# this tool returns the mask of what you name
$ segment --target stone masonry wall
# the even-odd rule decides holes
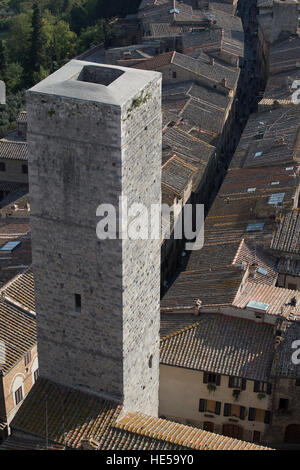
[[[159,74],[153,80],[153,73],[146,90],[147,102],[126,102],[122,106],[33,92],[28,93],[28,140],[30,152],[29,171],[33,257],[35,277],[39,361],[40,375],[66,385],[93,391],[125,403],[127,408],[157,414],[158,386],[159,271],[159,241],[147,241],[97,240],[96,226],[100,219],[96,217],[96,209],[102,203],[109,203],[117,207],[122,193],[136,202],[160,202],[161,128],[161,87]],[[82,311],[75,311],[75,294],[81,295]],[[148,366],[149,358],[153,353],[152,370]],[[142,90],[137,90],[138,97]]]

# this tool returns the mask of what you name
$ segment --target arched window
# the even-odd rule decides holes
[[[24,383],[23,377],[19,375],[19,376],[16,377],[13,383],[13,387],[12,392],[13,390],[14,403],[16,407],[23,399],[24,397],[24,387],[23,383]]]

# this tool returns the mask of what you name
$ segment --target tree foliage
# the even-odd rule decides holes
[[[106,47],[110,46],[113,34],[110,18],[136,12],[141,0],[0,0],[0,32],[1,36],[0,45],[0,79],[6,80],[7,95],[7,105],[0,107],[0,135],[10,129],[19,111],[25,104],[25,90],[41,80],[60,67],[71,58],[87,49],[93,44],[104,43]]]

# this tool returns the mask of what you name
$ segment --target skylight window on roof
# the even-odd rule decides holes
[[[250,193],[257,191],[256,190],[256,188],[248,188],[247,192],[248,191]]]
[[[285,193],[278,193],[276,194],[272,194],[269,199],[268,203],[272,205],[278,205],[282,203],[285,195]]]
[[[170,12],[170,14],[175,14],[173,13],[178,14],[180,13],[178,9],[171,9]]]
[[[12,242],[7,242],[5,245],[0,248],[0,251],[11,252],[18,246],[19,246],[21,242],[19,241],[10,241]]]
[[[257,157],[258,157],[262,156],[263,152],[256,152],[254,156]]]
[[[264,227],[265,223],[263,222],[259,222],[261,223],[249,223],[246,229],[247,232],[258,231],[262,231]]]
[[[263,275],[267,275],[267,270],[263,268],[259,267],[257,270],[257,272]]]
[[[271,185],[278,185],[279,183],[279,181],[274,181],[276,182],[271,182]]]
[[[267,311],[269,304],[261,302],[251,301],[247,304],[247,307],[252,308],[258,310]]]
[[[294,167],[286,167],[285,169],[286,171],[290,171],[294,169]]]

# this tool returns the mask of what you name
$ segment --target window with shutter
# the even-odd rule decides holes
[[[246,408],[244,406],[240,406],[240,419],[243,420],[245,419],[246,412]]]
[[[248,419],[250,421],[254,421],[255,419],[255,410],[256,412],[255,408],[249,408]]]
[[[215,413],[215,403],[217,402],[210,400],[206,400],[206,411],[211,413]]]
[[[263,382],[255,381],[254,386],[254,392],[261,393],[268,393],[269,385],[272,385],[265,382]]]
[[[29,351],[25,354],[24,361],[25,366],[26,366],[30,363],[31,359],[31,351]]]
[[[246,390],[247,382],[247,380],[246,379],[242,379],[242,390]]]
[[[215,407],[215,414],[220,415],[221,409],[221,402],[216,402]]]
[[[230,412],[231,410],[230,416],[239,417],[240,415],[240,406],[235,404],[233,404],[232,403],[231,408]]]
[[[22,401],[23,397],[23,392],[22,387],[19,387],[15,392],[15,401],[16,405],[20,403]]]
[[[199,412],[204,412],[206,408],[206,400],[204,399],[200,399],[199,404]]]
[[[227,403],[225,403],[224,406],[224,416],[230,416],[231,414],[231,405]]]
[[[212,373],[208,374],[208,383],[215,384],[216,384],[217,378],[216,374],[210,374]]]
[[[271,394],[272,392],[272,384],[268,383],[267,386],[267,394]]]
[[[262,422],[263,424],[265,417],[265,410],[260,409],[256,409],[255,416],[255,421],[260,422]]]
[[[208,373],[204,372],[203,375],[203,383],[208,383]]]
[[[216,375],[216,382],[215,382],[218,387],[221,383],[221,375]]]

